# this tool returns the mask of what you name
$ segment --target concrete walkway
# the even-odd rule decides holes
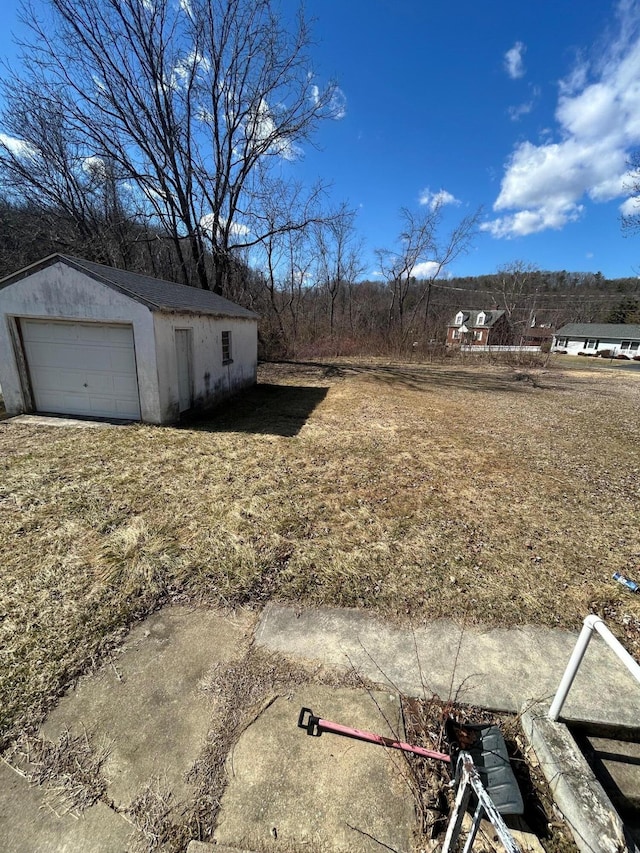
[[[137,625],[118,655],[61,700],[44,725],[43,736],[54,741],[68,732],[85,732],[93,743],[107,744],[109,754],[101,769],[106,781],[106,795],[77,818],[69,814],[58,817],[51,809],[51,795],[45,788],[34,788],[9,766],[0,764],[0,836],[5,853],[57,853],[61,851],[127,851],[136,841],[136,829],[127,808],[139,793],[160,777],[178,814],[185,814],[196,796],[190,771],[207,757],[207,745],[217,738],[214,684],[222,671],[241,674],[243,662],[260,651],[288,659],[290,669],[308,668],[308,684],[298,677],[292,690],[281,691],[255,709],[241,708],[248,722],[225,761],[226,784],[214,834],[219,849],[275,851],[346,851],[411,850],[416,826],[414,802],[397,753],[330,736],[310,738],[296,726],[301,706],[311,707],[316,714],[358,728],[403,735],[398,694],[437,696],[494,709],[519,711],[525,701],[549,698],[555,690],[577,637],[570,632],[527,627],[486,631],[439,620],[415,631],[403,630],[356,611],[332,609],[305,610],[270,603],[257,620],[250,613],[224,614],[202,608],[168,607]],[[613,655],[595,637],[567,704],[566,716],[635,726],[640,718],[640,689]],[[347,686],[354,671],[379,686],[374,692]],[[333,687],[319,682],[314,673],[336,670]]]
[[[436,696],[490,709],[518,713],[529,700],[544,701],[553,697],[575,644],[577,635],[568,631],[528,626],[505,629],[484,630],[475,626],[462,629],[449,620],[437,620],[413,631],[394,627],[358,611],[335,609],[302,610],[284,605],[270,604],[264,610],[256,632],[256,644],[296,658],[317,661],[326,665],[352,668],[366,678],[387,684],[399,692],[412,696]],[[597,634],[591,642],[563,710],[565,718],[637,727],[640,719],[640,686]]]

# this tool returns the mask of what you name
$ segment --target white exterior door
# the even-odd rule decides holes
[[[180,413],[191,408],[192,404],[192,392],[193,382],[192,377],[193,373],[192,368],[192,331],[189,329],[175,329],[175,342],[177,365],[179,400],[179,409]]]
[[[130,419],[140,419],[140,409],[133,332],[132,326],[93,323],[29,320],[21,320],[22,337],[30,378],[35,407],[39,411],[65,414]]]

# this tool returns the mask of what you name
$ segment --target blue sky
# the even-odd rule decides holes
[[[317,135],[318,148],[307,145],[292,169],[306,180],[329,180],[334,202],[345,200],[358,211],[357,227],[365,242],[367,275],[376,273],[375,248],[395,248],[402,206],[418,211],[438,193],[447,193],[445,228],[482,205],[482,229],[469,252],[450,267],[449,274],[470,275],[495,272],[498,266],[518,259],[548,269],[602,272],[607,277],[640,275],[640,237],[623,237],[620,226],[621,207],[628,202],[628,157],[640,144],[640,2],[558,0],[534,2],[398,0],[305,0],[306,15],[313,20],[313,61],[319,83],[335,77],[345,97],[344,117],[324,124]],[[10,33],[20,34],[16,0],[4,0],[0,55],[12,56]],[[295,4],[282,0],[285,13]]]
[[[521,259],[547,269],[600,270],[609,277],[640,274],[640,238],[622,237],[619,219],[629,154],[640,142],[640,4],[563,0],[537,2],[417,2],[413,0],[307,0],[307,12],[316,19],[318,73],[336,76],[346,97],[346,116],[321,130],[322,152],[307,151],[303,167],[310,174],[333,178],[335,196],[347,198],[359,211],[359,225],[369,248],[393,246],[401,206],[417,209],[424,192],[446,191],[458,201],[447,209],[451,222],[482,204],[484,229],[470,254],[455,263],[450,271],[462,275],[494,272],[498,265]]]

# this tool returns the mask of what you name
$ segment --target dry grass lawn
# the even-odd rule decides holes
[[[272,597],[308,604],[356,606],[417,623],[442,616],[497,625],[528,623],[577,628],[588,611],[600,612],[636,655],[640,649],[640,600],[610,579],[616,569],[640,579],[640,370],[599,368],[588,362],[572,367],[567,359],[534,374],[490,365],[388,365],[381,362],[262,366],[259,386],[220,414],[178,429],[136,426],[102,429],[73,429],[0,423],[0,651],[0,727],[5,738],[37,720],[48,703],[79,673],[101,658],[136,618],[171,597],[221,604],[262,603]]]

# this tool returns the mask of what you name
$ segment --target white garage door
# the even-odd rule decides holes
[[[139,419],[140,413],[133,333],[132,326],[71,322],[21,320],[22,336],[36,410],[46,412],[130,419]]]

